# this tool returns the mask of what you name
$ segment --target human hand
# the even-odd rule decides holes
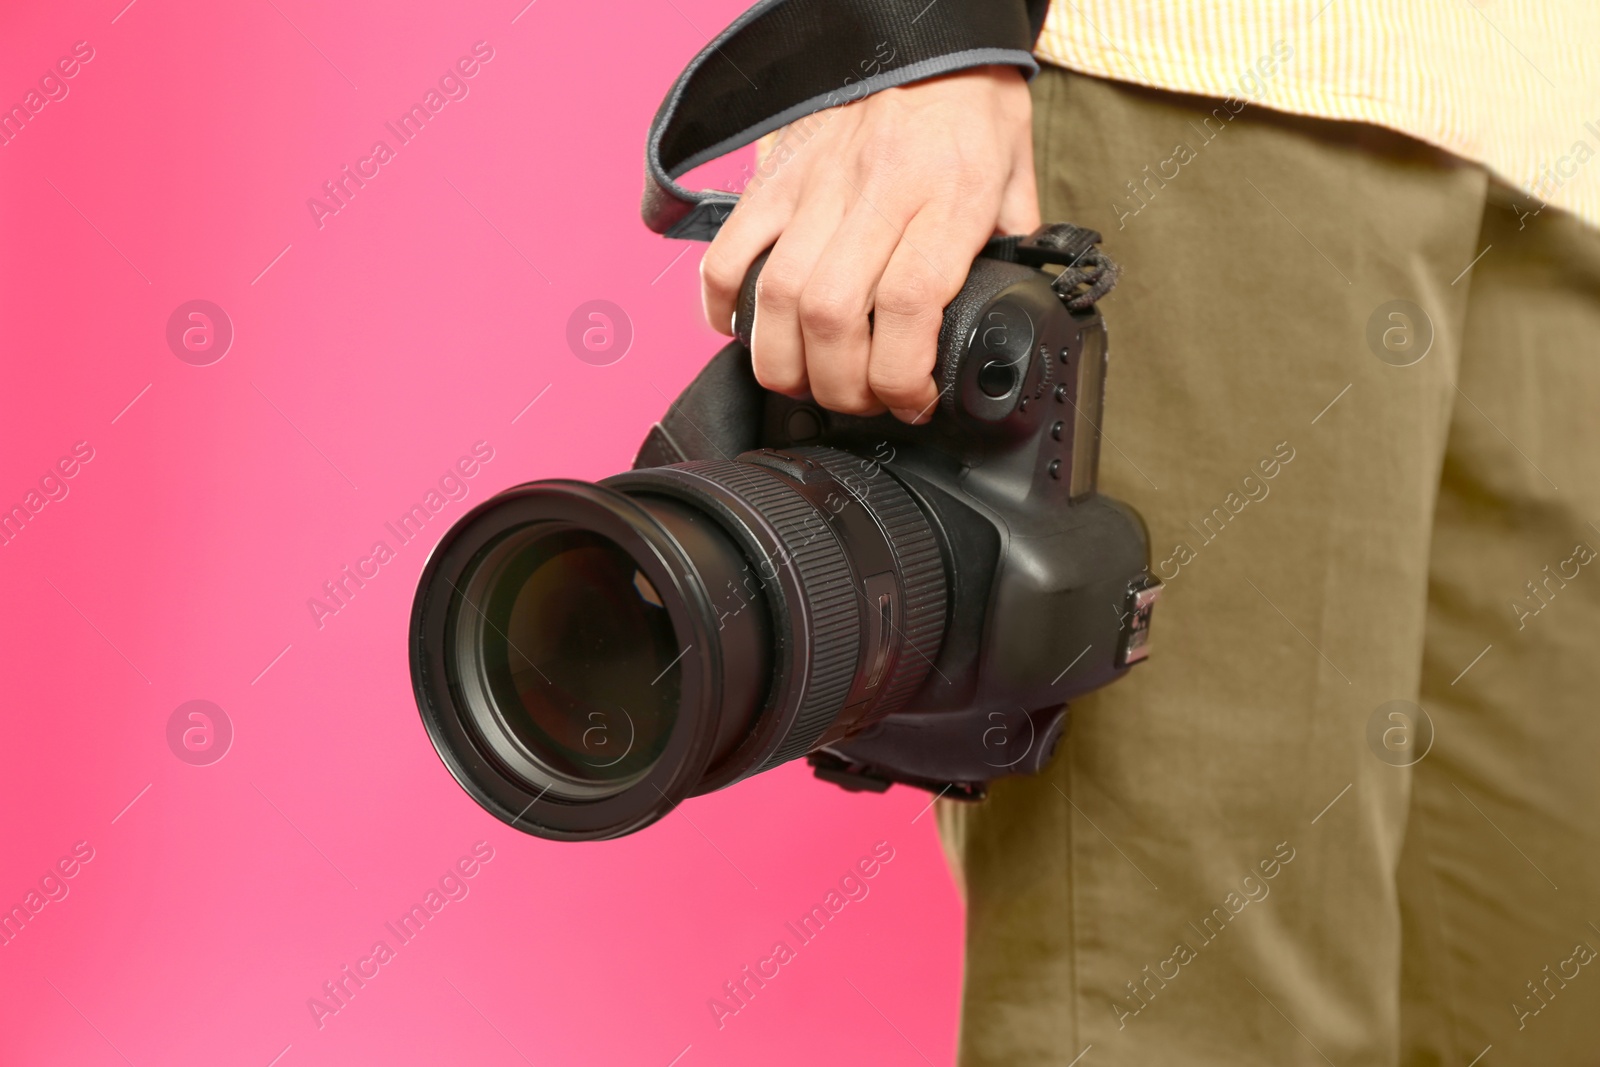
[[[758,281],[752,344],[754,375],[764,388],[793,396],[809,395],[826,409],[863,416],[889,410],[905,422],[926,421],[939,394],[931,376],[943,309],[958,292],[974,257],[995,233],[1028,233],[1040,225],[1031,145],[1031,100],[1021,72],[993,65],[889,89],[798,122],[782,130],[701,263],[702,293],[707,322],[728,335],[745,271],[762,251],[773,248]]]

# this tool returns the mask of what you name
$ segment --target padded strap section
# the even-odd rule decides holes
[[[690,192],[675,180],[689,171],[811,113],[850,102],[873,92],[946,73],[986,65],[1015,65],[1031,76],[1038,69],[1030,50],[1047,3],[1043,0],[760,0],[707,45],[678,78],[653,120],[647,144],[645,188],[640,213],[651,230],[676,238],[711,240],[738,200],[734,193],[719,191]]]

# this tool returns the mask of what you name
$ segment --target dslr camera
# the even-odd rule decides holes
[[[1108,341],[1095,301],[1116,277],[1093,232],[1059,224],[991,243],[944,314],[934,373],[940,395],[930,421],[911,427],[887,415],[854,418],[760,388],[747,349],[759,260],[745,281],[733,341],[711,361],[648,432],[632,469],[597,483],[547,479],[510,488],[470,511],[445,536],[424,567],[410,623],[410,667],[421,718],[444,764],[475,801],[506,823],[546,839],[585,840],[625,836],[661,818],[682,801],[805,756],[819,777],[849,789],[881,791],[898,782],[957,798],[980,799],[993,779],[1043,769],[1067,727],[1066,701],[1116,680],[1144,657],[1158,582],[1148,575],[1147,533],[1135,511],[1095,489]]]

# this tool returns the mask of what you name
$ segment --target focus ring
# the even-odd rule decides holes
[[[764,516],[778,533],[783,553],[793,565],[812,616],[810,631],[812,646],[804,696],[792,725],[776,749],[752,774],[804,755],[838,715],[850,690],[857,667],[860,643],[860,610],[852,572],[845,549],[816,506],[791,485],[764,467],[747,463],[708,462],[685,464],[735,491]]]

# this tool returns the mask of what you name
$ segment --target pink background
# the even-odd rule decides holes
[[[95,854],[0,952],[0,1064],[520,1064],[941,1064],[952,1060],[960,978],[960,908],[920,793],[848,797],[793,765],[700,801],[627,841],[561,846],[515,833],[476,808],[437,761],[412,704],[403,643],[414,584],[431,543],[474,502],[517,481],[554,476],[595,478],[624,468],[644,430],[720,342],[698,319],[698,249],[651,236],[637,220],[642,138],[674,73],[740,6],[739,0],[414,4],[70,0],[8,8],[0,20],[0,105],[19,104],[58,59],[86,40],[95,54],[0,152],[0,301],[6,377],[0,400],[0,508],[16,506],[80,440],[94,455],[0,552],[5,661],[5,743],[0,748],[0,907],[16,906],[80,840]],[[706,1004],[881,839],[897,851],[870,888],[719,1031]],[[495,450],[471,486],[319,629],[306,604],[480,439]],[[306,1001],[390,934],[384,930],[480,840],[495,850],[469,887],[319,1030]],[[455,100],[319,230],[305,201],[390,134],[384,129],[480,40],[495,51]],[[168,316],[192,298],[221,305],[237,333],[226,357],[206,367],[179,361],[165,340]],[[594,298],[625,308],[635,335],[626,357],[606,367],[580,362],[565,344],[567,316]],[[167,721],[179,705],[198,698],[222,707],[236,734],[220,762],[193,767],[168,748]]]

